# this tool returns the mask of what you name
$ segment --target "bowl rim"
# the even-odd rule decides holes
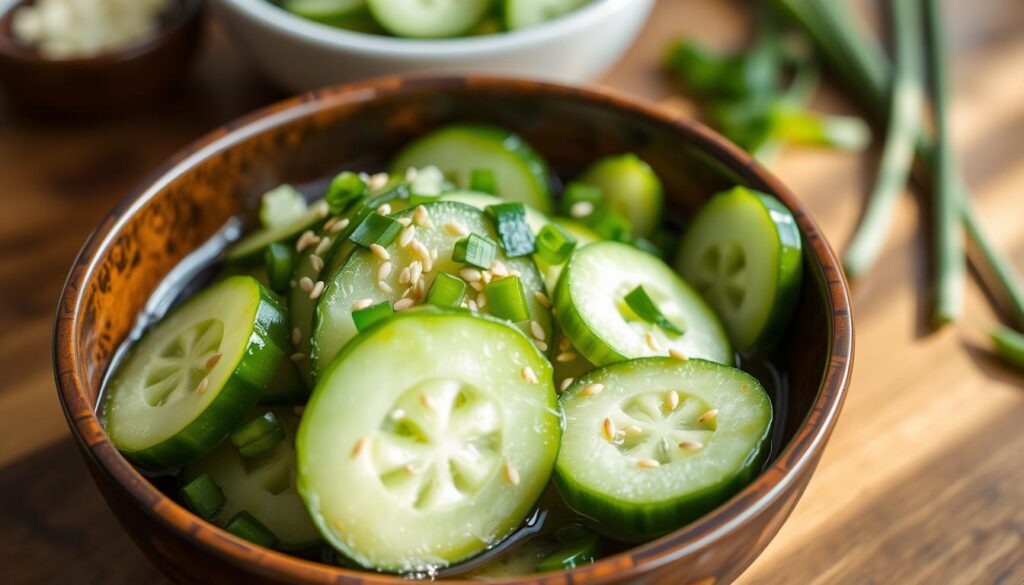
[[[429,39],[390,37],[346,30],[302,18],[264,0],[216,0],[218,5],[230,5],[232,9],[250,19],[272,28],[296,40],[312,41],[335,50],[356,51],[377,56],[423,60],[436,58],[469,57],[477,58],[512,52],[532,46],[558,40],[576,30],[585,30],[631,6],[640,6],[649,13],[655,0],[596,0],[560,18],[518,30],[478,36]]]
[[[349,579],[376,585],[403,585],[409,582],[399,576],[340,568],[256,546],[202,520],[161,492],[119,453],[105,433],[85,390],[87,382],[79,367],[74,342],[87,283],[98,268],[100,253],[107,250],[129,219],[171,181],[210,156],[262,132],[290,123],[318,111],[399,95],[453,90],[535,94],[622,110],[687,135],[697,147],[718,155],[736,171],[765,184],[793,213],[811,254],[824,276],[826,301],[830,314],[827,364],[814,402],[792,439],[757,478],[724,504],[695,521],[671,533],[576,569],[494,580],[496,584],[528,583],[550,585],[568,582],[599,582],[611,577],[626,577],[649,571],[718,541],[774,502],[796,482],[801,481],[803,468],[815,465],[833,428],[848,390],[853,362],[854,338],[849,290],[840,262],[802,202],[784,184],[743,150],[698,122],[649,102],[603,88],[585,88],[507,77],[472,75],[429,77],[387,77],[313,91],[269,105],[213,131],[183,149],[115,206],[86,241],[70,270],[59,300],[54,328],[53,362],[57,389],[68,424],[83,453],[115,481],[154,520],[175,535],[235,566],[248,566],[259,572],[302,583],[339,582]],[[442,585],[465,581],[439,580]]]

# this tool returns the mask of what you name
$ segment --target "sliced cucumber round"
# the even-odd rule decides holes
[[[274,382],[282,387],[299,383],[287,358],[288,338],[286,314],[277,297],[251,277],[234,275],[200,293],[162,319],[137,342],[114,374],[105,392],[104,412],[105,426],[115,446],[128,458],[140,466],[152,470],[166,470],[189,463],[212,449],[234,429]]]
[[[286,0],[281,4],[282,8],[300,17],[327,24],[334,24],[358,14],[366,9],[367,0]]]
[[[299,490],[323,535],[336,549],[364,567],[397,572],[422,571],[456,563],[499,542],[520,525],[546,487],[557,451],[560,423],[549,364],[525,335],[505,322],[460,311],[421,308],[382,321],[360,334],[323,374],[304,413],[298,437]]]
[[[779,201],[769,196],[739,186],[731,190],[714,196],[696,215],[681,242],[677,262],[677,269],[704,297],[722,319],[733,343],[741,353],[771,348],[783,334],[793,312],[800,288],[802,268],[801,236],[791,212]]]
[[[664,202],[662,183],[648,164],[634,154],[625,154],[603,158],[591,165],[579,178],[581,182],[599,188],[603,195],[602,203],[608,209],[629,220],[636,236],[650,236],[661,223]]]
[[[419,38],[431,38],[460,36],[467,33],[486,15],[492,0],[368,0],[368,5],[376,20],[391,33],[397,36]]]
[[[506,26],[513,30],[537,25],[558,18],[576,10],[592,0],[504,0],[504,9]]]
[[[357,332],[352,316],[355,306],[377,304],[385,301],[415,305],[421,304],[434,279],[441,271],[458,277],[465,265],[451,259],[455,245],[463,236],[459,231],[451,232],[452,224],[471,232],[497,239],[490,221],[480,210],[455,201],[441,201],[424,204],[395,214],[396,218],[416,218],[418,212],[429,219],[429,227],[412,222],[413,237],[406,242],[401,236],[385,249],[387,260],[367,248],[358,247],[330,280],[316,309],[315,325],[312,338],[313,376],[325,369]],[[550,312],[537,298],[535,293],[544,291],[543,279],[530,257],[509,258],[499,249],[496,257],[510,271],[518,271],[526,296],[530,319],[517,324],[528,333],[534,328],[531,322],[536,322],[544,333],[544,340],[550,340],[553,326]],[[481,294],[473,288],[482,282],[467,282],[467,299],[479,299]],[[422,255],[423,251],[435,251],[437,257],[427,266]],[[379,278],[385,261],[391,266],[384,278]],[[419,274],[420,286],[414,286],[410,273]],[[486,305],[478,310],[485,313],[490,309]],[[418,262],[419,268],[412,268]]]
[[[733,363],[733,355],[723,327],[714,313],[695,291],[661,260],[652,255],[625,244],[607,241],[590,244],[575,252],[565,268],[558,285],[554,299],[559,325],[574,345],[591,362],[598,365],[639,357],[665,355],[674,350],[688,356],[729,364]],[[667,318],[686,331],[679,336],[643,319],[631,309],[624,298],[638,286],[642,286]]]
[[[246,265],[259,264],[263,262],[266,248],[273,243],[281,242],[291,244],[306,230],[316,230],[328,214],[328,208],[322,201],[310,206],[308,211],[297,218],[281,224],[263,227],[249,234],[234,244],[225,251],[225,260],[231,263]]]
[[[483,211],[489,206],[499,204],[506,201],[499,197],[485,193],[468,190],[460,190],[445,193],[440,196],[440,200],[449,201],[454,201],[466,204]],[[546,225],[551,221],[546,215],[527,205],[525,206],[526,216],[526,220],[535,236]]]
[[[539,155],[517,135],[496,127],[481,125],[453,125],[435,131],[415,141],[399,153],[392,165],[394,172],[404,173],[410,167],[438,166],[459,188],[469,188],[471,173],[475,170],[490,170],[493,174],[499,197],[508,201],[520,201],[543,213],[551,213],[552,207],[547,166]]]
[[[277,547],[287,550],[306,550],[321,542],[321,537],[296,489],[295,435],[299,424],[299,418],[292,408],[271,408],[286,437],[269,451],[251,459],[244,459],[231,441],[225,441],[203,458],[185,468],[183,476],[186,482],[205,473],[209,475],[223,492],[226,502],[214,521],[223,528],[240,512],[248,512],[277,538]],[[251,419],[265,415],[267,409],[255,409],[247,418]]]
[[[578,380],[560,399],[566,422],[556,469],[556,484],[570,507],[598,521],[599,526],[621,539],[645,538],[670,531],[704,514],[732,496],[758,473],[767,454],[773,413],[770,398],[755,378],[737,369],[701,360],[681,361],[669,358],[640,358],[600,368]]]

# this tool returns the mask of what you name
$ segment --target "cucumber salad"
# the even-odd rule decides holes
[[[594,0],[272,0],[274,4],[295,15],[318,23],[363,33],[410,38],[444,38],[488,35],[530,27],[567,15]]]
[[[422,136],[397,153],[382,173],[342,172],[311,187],[279,186],[263,195],[257,226],[227,246],[198,293],[182,299],[127,347],[107,381],[100,409],[109,437],[123,454],[198,516],[256,544],[335,564],[414,577],[494,577],[571,568],[677,529],[726,501],[759,474],[769,454],[778,389],[737,367],[766,358],[784,335],[801,284],[801,239],[791,212],[773,198],[740,186],[720,192],[686,219],[667,212],[662,181],[640,157],[627,153],[604,157],[562,182],[528,143],[503,128],[454,124]]]

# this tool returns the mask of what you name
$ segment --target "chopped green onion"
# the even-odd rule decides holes
[[[484,269],[490,268],[497,254],[497,244],[490,238],[485,236],[481,236],[475,233],[471,233],[466,237],[458,241],[453,250],[452,259],[457,262],[463,262]]]
[[[515,276],[509,276],[498,280],[494,280],[485,286],[485,292],[488,306],[492,315],[515,322],[524,320],[530,317],[529,309],[525,293],[519,278]]]
[[[601,206],[603,201],[603,191],[596,186],[574,181],[567,184],[563,193],[562,211],[564,215],[578,219],[588,216]]]
[[[576,239],[560,226],[554,223],[549,223],[542,228],[537,236],[537,255],[545,261],[553,265],[561,264],[569,258],[576,246]]]
[[[366,194],[368,190],[368,183],[359,175],[349,171],[344,171],[333,178],[329,186],[324,198],[333,213],[341,213],[347,210],[350,205]]]
[[[351,241],[365,248],[375,244],[385,247],[389,246],[395,239],[403,228],[402,224],[393,218],[370,212],[356,228],[349,237]]]
[[[442,272],[436,276],[426,297],[426,303],[441,307],[456,307],[460,306],[465,296],[466,284],[461,278]]]
[[[393,307],[389,301],[382,302],[359,310],[353,311],[352,316],[353,320],[358,331],[362,332],[373,324],[394,314]]]
[[[998,326],[988,333],[994,346],[996,354],[1009,364],[1024,370],[1024,335],[1007,327],[1002,326]]]
[[[562,546],[557,551],[544,559],[536,567],[536,571],[541,572],[576,568],[574,567],[591,562],[596,558],[598,553],[599,539],[598,535],[592,531],[577,525],[568,525],[556,529],[553,534],[554,538]]]
[[[226,503],[226,499],[221,488],[208,473],[203,473],[192,480],[180,489],[179,495],[184,504],[194,513],[205,520],[212,520]]]
[[[587,218],[586,225],[598,234],[605,239],[621,242],[629,242],[632,238],[632,224],[627,218],[613,211],[601,208],[594,212],[591,216]]]
[[[488,169],[471,169],[469,185],[470,190],[496,195],[497,189],[495,176],[492,170]]]
[[[668,319],[644,289],[642,285],[639,285],[624,297],[624,299],[627,305],[636,315],[645,321],[655,325],[667,332],[677,335],[681,335],[685,333],[685,328],[679,327]]]
[[[295,222],[308,213],[308,207],[303,195],[290,185],[283,184],[265,193],[262,197],[259,212],[260,224],[267,228],[288,225]]]
[[[243,510],[234,516],[225,527],[226,531],[232,534],[255,544],[268,548],[274,546],[278,541],[276,535],[263,524],[248,512]]]
[[[486,212],[492,219],[496,230],[506,255],[511,258],[515,257],[526,256],[535,252],[536,246],[535,238],[526,218],[525,206],[520,202],[491,205],[486,208]]]
[[[294,266],[294,251],[293,247],[280,242],[276,242],[269,245],[265,251],[265,263],[268,281],[271,288],[278,292],[283,292],[288,289]]]
[[[243,458],[249,459],[265,453],[276,447],[285,437],[284,431],[275,415],[271,412],[267,412],[261,416],[245,423],[229,435],[230,442],[236,447]]]

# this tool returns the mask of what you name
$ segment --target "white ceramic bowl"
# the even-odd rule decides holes
[[[416,73],[484,73],[534,77],[568,83],[586,82],[600,76],[624,53],[641,29],[656,0],[596,0],[576,11],[553,21],[521,30],[476,37],[432,40],[405,39],[358,33],[322,25],[293,15],[263,0],[213,0],[214,8],[229,35],[263,72],[284,87],[296,91],[304,91],[342,82],[384,75]]]

